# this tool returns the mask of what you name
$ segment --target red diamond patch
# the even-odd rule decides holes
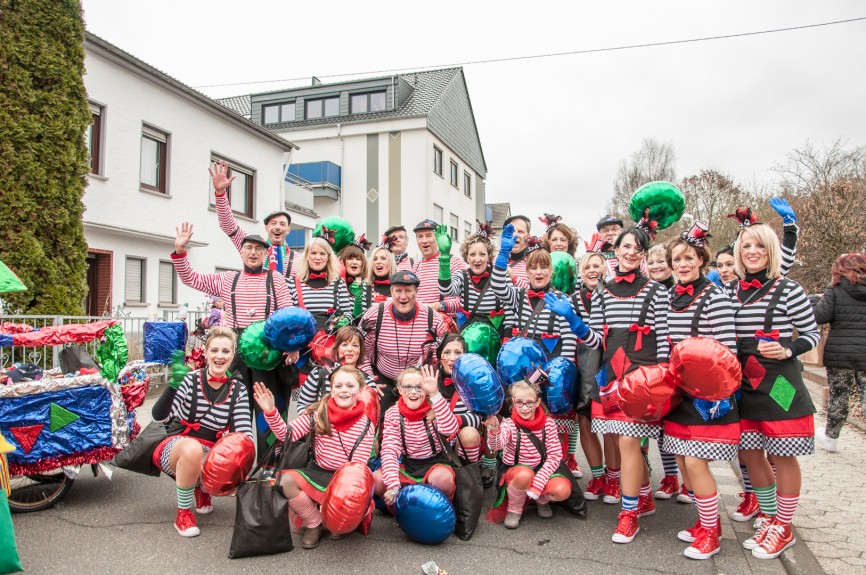
[[[743,374],[754,390],[758,388],[766,374],[766,370],[754,356],[750,355],[746,362],[743,370]]]
[[[624,350],[621,346],[614,354],[610,361],[611,366],[615,373],[616,379],[621,379],[628,370],[631,365],[631,362],[628,358]]]

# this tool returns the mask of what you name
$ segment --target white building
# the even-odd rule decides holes
[[[218,226],[207,169],[213,159],[226,159],[237,177],[229,192],[238,223],[249,233],[265,234],[261,218],[280,207],[287,192],[293,196],[292,222],[294,230],[310,229],[316,223],[312,191],[284,185],[284,166],[290,163],[294,145],[255,123],[241,117],[212,100],[90,33],[86,37],[85,82],[94,120],[88,136],[92,162],[85,198],[84,226],[88,249],[88,314],[99,315],[123,305],[133,316],[161,316],[187,302],[192,310],[204,302],[202,294],[180,284],[170,262],[176,226],[185,220],[194,224],[195,233],[189,256],[196,270],[207,273],[241,267],[238,253]]]
[[[321,217],[342,216],[351,223],[357,235],[364,232],[375,245],[384,229],[401,223],[410,230],[426,217],[449,225],[453,239],[461,240],[476,230],[476,220],[488,220],[484,200],[487,169],[462,68],[451,68],[322,85],[315,77],[311,86],[221,99],[220,103],[302,146],[293,155],[288,180],[312,187],[315,199],[312,207]],[[289,202],[302,203],[289,195]],[[302,188],[294,188],[294,194],[303,192]],[[416,249],[410,237],[411,252]]]

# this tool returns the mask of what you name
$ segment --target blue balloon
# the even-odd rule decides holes
[[[443,492],[427,484],[417,484],[401,488],[398,493],[394,508],[397,523],[410,539],[419,543],[433,545],[441,543],[448,539],[454,531],[456,524],[456,513],[450,500]]]
[[[548,409],[555,415],[563,415],[571,411],[575,406],[578,371],[574,362],[564,357],[556,357],[548,363],[548,376],[549,384],[543,388]]]
[[[264,334],[265,339],[272,348],[285,352],[299,351],[311,342],[317,331],[316,323],[311,313],[305,309],[295,306],[279,309],[266,320]]]
[[[525,378],[537,368],[546,369],[548,364],[547,356],[540,344],[533,340],[523,337],[517,337],[511,339],[502,346],[497,357],[497,371],[504,385],[508,386]]]
[[[452,368],[452,378],[457,388],[457,392],[469,410],[487,416],[497,414],[501,408],[505,395],[501,381],[495,370],[486,359],[476,353],[466,353],[459,357]]]

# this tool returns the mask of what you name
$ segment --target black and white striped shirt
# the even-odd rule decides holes
[[[467,269],[452,276],[450,281],[439,280],[439,287],[446,313],[452,314],[462,311],[468,315],[477,306],[475,313],[482,316],[489,316],[490,312],[498,308],[506,312],[505,324],[514,323],[513,317],[509,323],[507,316],[508,312],[505,306],[494,292],[489,277],[482,280],[476,285],[470,277],[471,272]],[[481,304],[477,303],[481,296]],[[483,289],[489,285],[486,291]]]
[[[312,314],[327,314],[329,310],[339,310],[350,319],[354,309],[354,302],[342,278],[338,278],[331,283],[319,288],[311,287],[307,282],[303,282],[299,279],[288,282],[294,304],[301,306]],[[300,287],[302,297],[298,297],[298,286]],[[334,305],[336,299],[337,306]]]
[[[218,432],[230,427],[232,422],[234,432],[245,433],[254,441],[249,406],[249,399],[246,387],[240,381],[232,379],[224,399],[212,404],[208,399],[202,386],[207,384],[200,382],[200,371],[190,371],[184,378],[174,397],[171,408],[171,416],[192,422],[190,413],[192,397],[194,393],[198,395],[197,400],[196,421],[203,429]],[[231,398],[234,391],[233,386],[237,386],[237,398],[231,411]]]
[[[730,299],[723,289],[714,283],[702,278],[691,285],[696,291],[693,298],[685,295],[678,297],[674,288],[668,293],[670,304],[667,320],[671,343],[675,345],[692,336],[692,326],[696,311],[701,310],[697,326],[697,335],[718,341],[727,346],[735,355],[737,351],[737,344],[735,332],[734,317]]]

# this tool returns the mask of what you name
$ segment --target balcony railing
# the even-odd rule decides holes
[[[312,188],[316,197],[324,196],[337,199],[341,190],[341,167],[329,161],[313,162],[290,164],[286,177],[286,181],[299,186]]]

